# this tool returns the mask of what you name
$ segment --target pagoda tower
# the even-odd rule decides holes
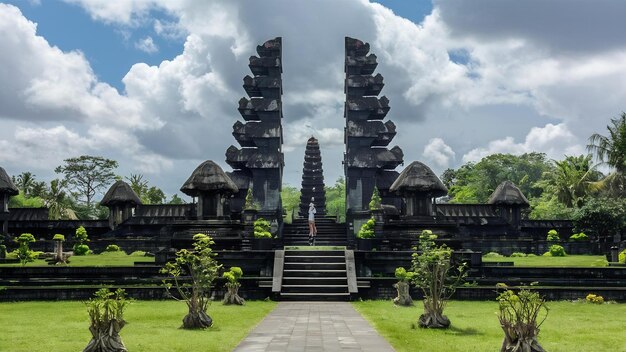
[[[385,96],[377,98],[384,86],[382,74],[373,75],[377,65],[377,57],[373,54],[369,54],[370,45],[354,38],[345,37],[345,90],[346,99],[344,117],[346,121],[344,166],[346,178],[346,212],[350,212],[367,210],[374,188],[378,188],[384,204],[400,205],[400,198],[388,192],[399,173],[393,170],[403,162],[403,152],[399,147],[387,148],[396,134],[396,125],[391,121],[383,122],[390,108],[389,101]]]
[[[311,198],[314,198],[314,203],[316,210],[316,216],[321,216],[325,215],[325,205],[326,201],[325,197],[324,182],[322,163],[318,140],[312,136],[307,142],[304,159],[299,215],[306,218],[308,215],[309,204],[311,203]]]
[[[282,151],[283,134],[281,121],[282,117],[282,39],[278,37],[256,47],[258,56],[250,56],[249,61],[249,67],[253,76],[245,75],[243,87],[249,97],[240,99],[238,109],[245,122],[237,121],[233,126],[233,135],[241,147],[241,149],[231,145],[226,152],[226,162],[235,170],[229,174],[239,189],[231,203],[231,209],[236,212],[241,210],[248,188],[252,186],[254,202],[260,206],[260,212],[269,217],[274,213],[280,221],[282,208],[280,194],[282,186],[282,178],[284,163],[284,157]]]

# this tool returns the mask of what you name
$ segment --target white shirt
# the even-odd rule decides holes
[[[308,216],[308,220],[310,221],[314,221],[315,217],[313,216],[316,214],[316,210],[314,204],[312,203],[310,203],[309,207]]]

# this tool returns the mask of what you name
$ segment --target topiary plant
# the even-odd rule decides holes
[[[409,284],[415,274],[414,272],[408,271],[403,267],[397,267],[395,270],[395,276],[399,281],[392,286],[397,289],[397,296],[393,300],[394,304],[402,306],[413,306],[413,301],[410,295],[409,290],[410,289]]]
[[[619,253],[618,258],[618,262],[624,264],[626,264],[626,249],[625,249]]]
[[[596,304],[603,304],[605,301],[603,297],[599,295],[593,294],[588,294],[586,297],[586,302]]]
[[[89,242],[88,235],[86,230],[82,225],[76,229],[74,239],[76,243],[75,243],[73,248],[74,254],[80,256],[88,254],[91,251],[86,243]]]
[[[372,193],[371,199],[369,203],[369,209],[372,210],[377,210],[382,208],[382,200],[380,196],[379,191],[377,187],[374,187],[373,194]]]
[[[271,225],[270,224],[266,219],[262,218],[257,218],[259,219],[255,220],[253,225],[254,227],[254,238],[260,239],[261,238],[272,238],[272,233],[271,235],[270,229]]]
[[[120,252],[121,250],[121,249],[118,245],[114,244],[111,244],[106,247],[105,252]]]
[[[510,257],[527,257],[527,254],[525,253],[519,252],[515,252],[511,254]]]
[[[546,238],[548,242],[556,242],[560,241],[560,237],[558,233],[555,229],[550,229],[547,234],[547,238]]]
[[[126,352],[127,350],[119,334],[121,330],[126,324],[123,315],[125,310],[132,300],[126,297],[124,289],[117,289],[115,293],[111,292],[106,288],[102,288],[95,293],[93,298],[86,302],[88,312],[90,319],[90,325],[89,329],[93,338],[82,352],[100,352],[104,351],[119,352]]]
[[[583,232],[579,232],[581,233],[574,234],[568,239],[571,241],[588,241],[589,239],[589,237]]]
[[[65,264],[67,263],[67,259],[65,255],[63,253],[63,243],[65,240],[65,236],[62,234],[55,234],[53,237],[53,241],[55,241],[55,252],[53,260],[53,263],[58,264]]]
[[[13,252],[20,261],[23,267],[29,262],[33,262],[37,257],[38,254],[29,248],[29,244],[35,242],[35,239],[33,235],[29,233],[24,233],[14,240],[18,243],[18,248]]]
[[[370,218],[369,220],[362,225],[356,237],[360,239],[370,239],[375,237],[374,228],[375,224],[375,220],[374,218]]]
[[[512,290],[507,289],[507,286],[503,284],[498,284],[499,287],[506,290],[499,294],[497,298],[499,305],[498,319],[505,335],[500,352],[544,352],[544,350],[538,341],[539,328],[546,319],[548,312],[545,301],[538,293],[525,289],[521,289],[517,293]]]
[[[238,280],[243,276],[243,270],[239,267],[231,267],[229,271],[223,273],[222,277],[226,279],[227,281],[225,285],[228,288],[223,301],[224,305],[236,304],[237,305],[243,305],[246,301],[238,295],[238,290],[241,285]]]
[[[544,253],[544,256],[546,256],[561,257],[566,256],[566,253],[564,247],[560,245],[558,245],[554,244],[556,245],[551,245],[548,252]]]

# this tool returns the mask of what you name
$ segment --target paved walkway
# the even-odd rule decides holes
[[[277,306],[236,348],[234,352],[316,352],[353,351],[376,352],[393,352],[394,350],[348,302],[279,302]]]

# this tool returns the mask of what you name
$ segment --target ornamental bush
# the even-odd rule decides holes
[[[548,313],[544,298],[537,293],[526,289],[522,289],[516,292],[509,289],[505,284],[499,284],[497,285],[505,290],[499,294],[497,298],[499,305],[498,319],[505,336],[500,351],[503,352],[541,352],[545,351],[538,341],[538,336],[540,327],[547,317]]]
[[[599,295],[589,293],[586,297],[586,302],[596,304],[602,304],[605,302],[603,297]]]
[[[254,237],[258,239],[263,238],[272,238],[272,235],[270,231],[270,224],[266,219],[262,218],[258,218],[254,223]]]
[[[527,254],[520,252],[515,252],[511,254],[510,257],[527,257]]]
[[[114,244],[113,244],[106,246],[105,252],[120,252],[121,250],[121,249],[118,245]]]
[[[566,253],[564,247],[560,245],[551,245],[548,252],[544,253],[544,256],[546,256],[561,257],[566,256]]]
[[[89,254],[90,250],[86,243],[89,242],[88,235],[86,230],[83,226],[79,226],[76,230],[74,238],[75,242],[76,242],[73,248],[74,254],[80,256]]]
[[[504,256],[496,252],[489,252],[485,254],[484,253],[483,257],[491,258],[502,257]]]
[[[93,298],[86,302],[87,309],[90,319],[90,325],[89,329],[93,338],[82,352],[93,352],[108,351],[125,352],[127,350],[119,334],[120,330],[127,324],[123,317],[124,312],[132,300],[127,297],[123,289],[117,289],[114,293],[110,292],[108,288],[102,288],[95,293]]]
[[[558,233],[555,229],[552,229],[548,231],[547,236],[547,241],[550,242],[555,242],[560,241],[560,237]]]
[[[377,187],[374,187],[373,194],[372,193],[371,199],[369,203],[369,209],[372,210],[377,210],[382,208],[382,199],[381,199],[379,191]]]
[[[38,254],[37,252],[33,251],[29,248],[29,243],[35,242],[35,239],[33,235],[29,233],[24,233],[14,240],[20,245],[17,249],[13,252],[20,261],[23,267],[26,263],[34,261],[37,258]]]
[[[227,291],[224,297],[223,304],[226,305],[234,304],[239,305],[243,305],[246,301],[238,295],[238,290],[241,285],[238,280],[243,276],[243,270],[239,267],[231,267],[229,271],[223,273],[222,277],[226,279],[227,281],[225,285],[227,289]]]
[[[626,264],[626,249],[625,249],[619,253],[618,258],[618,262],[624,264]]]
[[[411,271],[407,271],[404,267],[397,267],[395,270],[395,276],[398,280],[402,282],[406,282],[411,281],[415,273]]]
[[[581,233],[574,234],[568,239],[571,241],[588,241],[589,239],[589,237],[583,232],[579,232]]]
[[[374,218],[370,218],[369,220],[362,225],[356,237],[360,239],[370,239],[375,237],[374,228],[375,224],[375,220]]]

